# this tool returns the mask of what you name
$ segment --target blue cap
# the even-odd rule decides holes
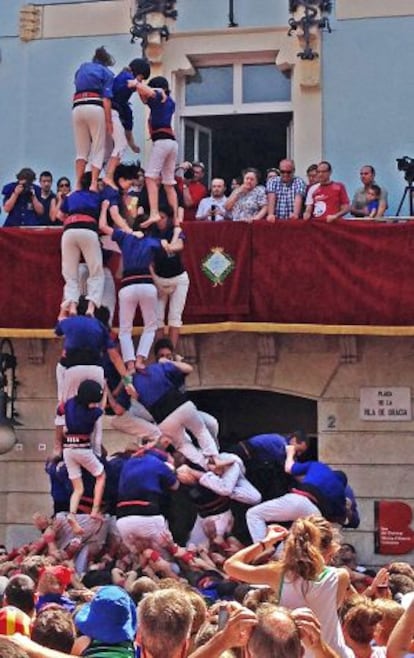
[[[134,640],[137,627],[137,617],[135,604],[126,591],[117,586],[110,585],[101,587],[91,602],[85,603],[75,617],[75,623],[80,632],[92,639],[111,644],[115,644]]]

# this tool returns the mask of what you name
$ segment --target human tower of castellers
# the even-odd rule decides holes
[[[54,453],[46,462],[53,502],[53,515],[34,514],[39,539],[21,547],[0,547],[0,658],[61,658],[68,655],[123,658],[196,658],[245,655],[251,658],[317,656],[366,658],[409,654],[414,620],[414,570],[405,562],[396,562],[376,572],[359,566],[353,545],[340,543],[338,527],[357,528],[360,523],[356,500],[345,473],[311,458],[309,439],[304,432],[260,434],[231,443],[220,437],[217,418],[197,408],[187,395],[184,381],[193,369],[176,351],[189,281],[180,259],[185,239],[180,223],[174,175],[178,146],[170,123],[175,109],[165,77],[151,78],[148,61],[135,58],[115,79],[109,68],[115,62],[104,48],[98,48],[92,62],[84,62],[76,72],[73,114],[76,149],[76,190],[57,199],[56,217],[62,222],[62,271],[65,283],[55,334],[63,339],[61,357],[56,367],[58,399]],[[147,212],[139,216],[128,192],[137,174],[136,167],[120,163],[127,145],[135,149],[129,100],[135,92],[148,107],[152,148],[145,172]],[[102,442],[105,410],[119,439],[123,434],[122,449],[109,456]],[[119,337],[111,330],[117,296],[108,262],[116,256],[122,268],[118,297]],[[143,328],[135,350],[132,333],[137,306],[142,314]],[[98,183],[108,140],[112,145],[101,190]],[[166,333],[164,314],[169,309]]]

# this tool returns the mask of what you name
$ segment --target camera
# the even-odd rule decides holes
[[[214,204],[212,204],[210,208],[210,216],[212,221],[215,221],[216,217],[215,218],[215,213],[217,206]]]
[[[187,169],[186,169],[183,174],[184,179],[192,181],[194,177],[194,171],[192,167],[191,167]]]
[[[32,183],[26,180],[21,180],[20,183],[23,187],[22,193],[26,195],[26,196],[30,196],[32,193]]]
[[[405,180],[410,184],[412,184],[414,180],[414,159],[407,156],[402,157],[397,159],[397,166],[399,171],[405,172]]]

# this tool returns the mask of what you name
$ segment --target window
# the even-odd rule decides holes
[[[195,76],[187,78],[185,98],[186,105],[233,104],[233,66],[217,66],[215,67],[199,67]]]
[[[242,68],[242,99],[243,103],[281,101],[291,101],[291,90],[290,79],[276,68],[275,64],[244,64]]]

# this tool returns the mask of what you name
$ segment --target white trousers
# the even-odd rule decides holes
[[[209,432],[196,407],[191,401],[187,401],[176,409],[165,418],[159,425],[160,431],[169,438],[175,449],[182,453],[186,458],[205,467],[206,458],[218,454],[217,446],[213,436]],[[186,432],[187,428],[196,438],[200,447],[200,450],[194,446],[190,438]]]
[[[250,482],[245,475],[245,469],[242,460],[235,455],[223,452],[219,457],[226,458],[235,458],[234,463],[227,467],[222,475],[217,475],[211,471],[208,471],[202,475],[199,481],[200,484],[220,495],[229,497],[234,500],[249,505],[257,505],[261,500],[261,494]]]
[[[202,545],[209,546],[210,540],[206,531],[206,525],[209,524],[214,523],[216,530],[216,536],[220,536],[223,537],[226,533],[230,532],[233,526],[234,520],[231,510],[203,518],[197,515],[196,520],[187,543],[187,547],[193,544],[197,546]]]
[[[126,137],[124,128],[119,117],[119,113],[115,110],[111,110],[111,114],[113,127],[113,130],[111,138],[112,144],[112,151],[110,154],[111,157],[118,157],[122,159],[128,149],[128,143]]]
[[[165,321],[166,307],[168,302],[168,320],[167,325],[173,327],[182,327],[182,316],[184,309],[190,282],[187,272],[184,272],[179,275],[169,278],[161,277],[157,275],[158,300],[157,307],[157,323],[159,328],[164,327]]]
[[[101,305],[104,287],[105,277],[103,268],[102,251],[100,245],[98,234],[92,230],[81,228],[70,228],[63,232],[61,241],[62,263],[62,274],[65,281],[63,300],[65,306],[72,302],[77,302],[81,293],[79,271],[79,265],[82,254],[87,265],[89,274],[86,285],[87,293],[86,298],[90,300],[98,307]]]
[[[313,514],[320,515],[321,513],[318,507],[310,500],[306,497],[295,493],[288,493],[283,496],[264,502],[249,509],[246,514],[246,522],[253,542],[261,541],[265,538],[267,531],[267,523],[277,523],[283,521],[293,521],[299,518],[308,516]]]
[[[164,185],[176,185],[175,172],[178,150],[178,144],[175,140],[169,139],[163,139],[153,142],[149,160],[145,169],[145,174],[147,178],[157,179],[161,175],[161,183]]]
[[[107,307],[110,313],[110,323],[112,326],[116,303],[116,290],[113,275],[108,267],[103,267],[104,277],[104,284],[101,305]],[[88,266],[84,263],[80,263],[78,268],[79,274],[79,278],[80,294],[87,296],[87,283],[89,276]]]
[[[172,539],[166,520],[161,514],[154,516],[129,516],[118,519],[116,523],[123,542],[132,553],[136,553],[139,546],[143,540],[155,548],[158,548],[168,544]]]
[[[85,380],[90,379],[99,383],[104,389],[104,372],[102,367],[91,365],[80,365],[69,368],[65,368],[59,363],[56,368],[57,385],[59,402],[65,402],[76,395],[80,384]],[[103,417],[101,416],[96,422],[91,438],[92,449],[96,455],[101,456],[102,448],[103,426]],[[66,423],[64,416],[56,416],[55,425],[62,426]]]
[[[144,438],[158,439],[161,435],[161,431],[156,424],[145,419],[135,415],[129,410],[123,414],[118,416],[118,415],[113,416],[111,420],[111,427],[117,431],[133,436],[140,444]]]
[[[133,323],[137,307],[139,304],[144,324],[143,331],[140,337],[137,349],[136,354],[147,358],[150,352],[154,339],[157,326],[156,314],[157,300],[157,290],[154,284],[149,283],[127,285],[119,290],[119,323],[120,327],[119,338],[123,360],[126,362],[135,360],[134,345],[133,346],[132,333]]]
[[[76,155],[76,160],[85,160],[91,166],[101,169],[103,165],[105,150],[106,132],[105,115],[103,107],[97,105],[87,104],[81,104],[72,109],[72,120],[74,132]]]

